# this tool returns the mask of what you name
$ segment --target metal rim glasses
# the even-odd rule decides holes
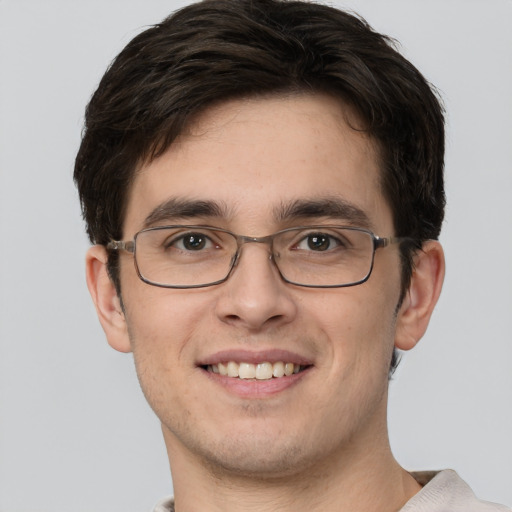
[[[284,281],[293,285],[316,288],[332,288],[353,286],[366,282],[370,276],[373,268],[375,251],[391,244],[402,242],[404,238],[390,237],[382,238],[363,228],[335,225],[317,225],[288,228],[264,237],[253,237],[236,234],[224,229],[200,225],[174,225],[152,227],[138,231],[132,241],[111,241],[106,248],[110,250],[124,250],[134,255],[135,268],[140,279],[150,285],[168,288],[197,288],[217,285],[227,280],[238,263],[244,245],[250,243],[265,244],[269,246],[269,256]]]

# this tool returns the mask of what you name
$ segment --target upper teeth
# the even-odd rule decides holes
[[[233,361],[207,366],[208,371],[225,376],[243,379],[254,379],[263,380],[291,375],[300,371],[300,365],[292,363],[276,362],[277,363],[264,362],[256,364],[242,362],[238,363]]]

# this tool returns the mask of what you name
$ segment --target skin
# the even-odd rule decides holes
[[[192,290],[164,289],[144,284],[135,273],[132,254],[121,254],[122,307],[106,271],[106,255],[103,247],[92,247],[87,256],[87,282],[109,342],[116,350],[133,353],[142,390],[161,421],[171,466],[177,510],[183,512],[197,510],[277,510],[396,511],[421,488],[395,461],[390,451],[386,422],[388,371],[392,348],[411,349],[423,335],[441,289],[444,271],[443,251],[437,242],[428,242],[416,258],[411,286],[398,312],[401,279],[397,245],[376,251],[373,273],[367,283],[350,288],[310,289],[283,283],[263,244],[247,244],[232,275],[224,284]],[[368,227],[379,236],[393,236],[393,218],[379,185],[379,159],[373,143],[362,133],[349,128],[356,118],[350,110],[331,97],[303,95],[227,102],[204,112],[164,155],[140,168],[132,185],[124,225],[124,240],[131,240],[153,210],[170,199],[214,201],[225,209],[219,214],[156,220],[157,224],[207,224],[251,236],[264,236],[289,227],[306,224],[354,224],[354,219],[320,217],[276,219],[275,210],[293,201],[332,198],[353,205],[366,215]],[[278,350],[309,363],[308,370],[294,377],[292,384],[271,390],[257,384],[242,388],[235,380],[214,379],[200,365],[218,358],[280,358]]]

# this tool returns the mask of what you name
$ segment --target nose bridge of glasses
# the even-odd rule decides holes
[[[233,266],[237,265],[239,261],[242,249],[244,245],[253,243],[258,244],[263,244],[268,246],[268,259],[272,260],[273,258],[272,247],[274,235],[269,235],[262,237],[256,237],[241,235],[236,235],[237,245],[237,249],[236,253],[233,258]]]

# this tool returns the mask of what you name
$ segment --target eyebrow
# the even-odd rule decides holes
[[[358,227],[367,228],[372,228],[372,224],[367,214],[359,207],[339,197],[326,197],[322,198],[309,200],[297,200],[290,203],[284,203],[274,210],[274,216],[280,222],[284,222],[296,219],[312,219],[326,217],[336,220],[346,222]]]
[[[143,228],[147,228],[164,222],[175,222],[182,219],[189,219],[199,217],[228,218],[231,216],[226,205],[214,201],[204,200],[193,200],[177,198],[170,198],[154,208],[144,220],[143,224]]]
[[[339,197],[326,197],[315,199],[301,199],[281,204],[273,209],[273,217],[277,223],[284,223],[292,221],[326,218],[344,222],[361,228],[372,228],[372,224],[366,213],[359,207]],[[166,200],[158,205],[148,214],[143,223],[143,229],[167,222],[175,222],[202,217],[207,218],[229,219],[235,216],[224,203],[208,200],[194,200],[174,197]]]

